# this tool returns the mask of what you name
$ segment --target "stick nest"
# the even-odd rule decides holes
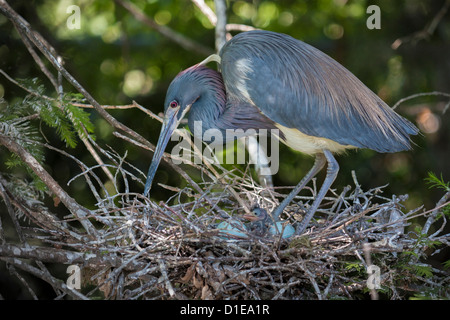
[[[104,256],[101,262],[84,263],[86,285],[91,284],[86,296],[101,294],[106,299],[336,299],[377,298],[380,294],[393,299],[401,299],[426,292],[448,297],[448,273],[423,262],[433,246],[448,245],[448,235],[441,235],[446,217],[439,215],[444,224],[431,235],[427,235],[430,225],[435,223],[442,208],[438,204],[434,210],[426,211],[421,207],[406,213],[402,205],[407,196],[383,197],[383,187],[363,191],[353,172],[354,186],[347,186],[341,191],[330,190],[305,233],[286,239],[268,234],[258,235],[250,229],[245,237],[225,237],[217,228],[218,223],[231,219],[238,219],[245,212],[243,205],[251,207],[256,205],[271,212],[289,191],[261,187],[246,173],[235,174],[228,171],[222,174],[201,168],[211,177],[199,184],[189,181],[193,186],[182,189],[165,186],[173,195],[165,202],[156,203],[129,193],[119,194],[101,200],[94,215],[104,226],[96,241],[82,244],[82,251]],[[315,180],[313,186],[302,192],[284,212],[281,218],[295,226],[308,209],[316,194]],[[424,226],[411,230],[411,220],[420,217],[428,217]]]
[[[89,167],[71,156],[81,169],[81,173],[72,179],[84,179],[96,201],[91,210],[84,209],[71,198],[63,199],[73,214],[61,220],[38,200],[42,195],[31,193],[34,189],[20,180],[0,176],[3,197],[15,226],[21,245],[4,243],[0,248],[0,259],[51,284],[59,298],[92,299],[353,299],[381,298],[400,299],[413,297],[450,298],[448,290],[450,277],[444,266],[431,265],[426,259],[448,247],[450,235],[444,232],[449,206],[450,191],[446,192],[433,209],[427,211],[422,206],[406,213],[403,204],[408,195],[384,197],[382,187],[366,190],[362,189],[352,172],[354,184],[338,191],[331,189],[303,234],[284,239],[280,235],[262,234],[250,227],[239,237],[226,236],[217,227],[223,221],[237,221],[255,205],[270,213],[291,190],[260,186],[248,172],[230,171],[207,162],[203,166],[191,164],[200,173],[195,180],[179,166],[172,165],[174,170],[186,180],[186,188],[161,185],[171,197],[159,203],[129,190],[133,180],[141,183],[145,175],[113,150],[104,150],[91,141],[110,161],[109,165]],[[316,196],[316,180],[310,187],[305,188],[283,212],[280,219],[294,226],[299,223]],[[81,290],[77,290],[68,283],[50,274],[42,263],[52,263],[60,266],[77,265],[82,275]],[[111,171],[113,194],[97,174],[106,168]],[[33,228],[21,226],[16,216],[25,216],[35,224]]]

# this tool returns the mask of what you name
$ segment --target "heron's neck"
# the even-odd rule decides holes
[[[221,134],[225,137],[225,130],[220,126],[221,118],[226,108],[226,93],[222,78],[220,73],[208,68],[198,68],[190,71],[194,73],[191,79],[193,88],[199,88],[199,97],[192,106],[188,118],[188,124],[191,131],[196,137],[207,141],[210,139],[204,139],[205,136],[217,135]]]
[[[236,99],[230,99],[227,97],[225,87],[220,73],[211,69],[203,67],[198,67],[188,71],[192,73],[189,78],[190,83],[199,97],[191,107],[188,118],[188,124],[190,129],[194,136],[208,143],[213,142],[216,144],[225,143],[246,136],[254,134],[255,130],[264,129],[276,129],[272,120],[270,120],[261,113],[258,108],[245,101],[240,101]]]

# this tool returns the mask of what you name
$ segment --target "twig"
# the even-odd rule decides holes
[[[421,41],[419,40],[428,39],[435,32],[436,28],[440,22],[447,12],[450,6],[450,0],[446,0],[442,7],[429,24],[420,31],[416,32],[411,35],[405,37],[399,38],[394,41],[391,46],[394,50],[398,49],[402,44],[412,41],[415,43]]]
[[[137,6],[130,2],[126,2],[122,0],[115,0],[115,2],[124,8],[132,14],[135,18],[151,28],[157,31],[167,38],[176,43],[188,51],[192,51],[204,55],[208,56],[214,52],[211,49],[206,47],[201,44],[190,39],[174,31],[166,26],[159,25],[142,12]]]
[[[407,97],[401,99],[397,102],[395,104],[392,108],[392,109],[396,109],[400,104],[404,102],[418,97],[427,96],[444,96],[450,98],[450,93],[440,92],[435,91],[433,92],[429,92],[414,94]]]
[[[53,101],[56,99],[49,97],[45,95],[40,95],[19,83],[7,74],[4,70],[0,69],[0,72],[6,79],[27,92],[32,95],[46,100]]]
[[[208,19],[214,27],[217,23],[217,19],[216,15],[212,9],[206,4],[204,0],[191,0],[201,11]]]
[[[15,213],[11,203],[10,199],[2,182],[3,182],[0,175],[0,194],[3,198],[5,204],[10,217],[13,222],[15,228],[18,236],[21,243],[24,243],[25,240],[22,232],[21,227],[17,219],[16,213]],[[2,239],[4,239],[3,237],[2,235]]]
[[[21,260],[14,258],[10,258],[0,257],[0,259],[8,263],[12,264],[16,267],[21,269],[39,278],[40,278],[49,283],[54,287],[58,287],[60,290],[76,299],[84,300],[88,300],[88,298],[74,289],[69,288],[65,283],[60,280],[58,280],[51,276],[47,273],[32,266],[28,264]]]
[[[80,138],[85,145],[87,149],[91,154],[96,161],[101,165],[104,164],[103,160],[102,160],[89,142],[87,138],[88,134],[86,129],[83,127],[85,134],[83,135],[79,135]],[[54,101],[56,102],[56,100],[47,96],[38,94],[35,92],[23,86],[13,79],[7,74],[2,70],[0,68],[0,73],[4,75],[7,79],[16,85],[33,95],[47,100]],[[113,181],[113,177],[111,173],[107,168],[103,167],[103,170],[108,177]],[[78,105],[80,106],[81,104],[72,103],[72,105]],[[61,102],[59,102],[59,106],[61,109]],[[25,38],[23,38],[24,41],[29,41]],[[49,70],[45,69],[45,73]],[[36,58],[40,61],[39,57]]]
[[[257,30],[257,28],[251,26],[240,24],[227,24],[226,26],[226,30],[229,31],[239,31],[244,32],[246,31]]]
[[[5,0],[0,0],[0,10],[15,26],[17,28],[23,32],[28,38],[45,56],[52,65],[77,89],[105,120],[115,128],[119,129],[134,137],[144,144],[148,144],[154,150],[154,146],[149,143],[146,139],[118,121],[112,116],[104,110],[101,106],[92,96],[61,64],[55,54],[55,50],[36,32],[32,30],[28,22],[19,15],[7,4]]]
[[[216,51],[219,52],[227,40],[226,37],[226,26],[227,22],[226,9],[226,5],[224,0],[214,0],[217,22],[215,28],[215,43]]]
[[[217,23],[217,19],[216,15],[212,9],[203,1],[205,0],[191,0],[202,12],[208,19],[213,26],[216,26]],[[240,24],[228,24],[227,22],[226,27],[226,31],[247,31],[256,30],[257,28],[251,26]]]
[[[422,230],[423,235],[424,234],[428,234],[428,232],[431,226],[435,221],[437,216],[442,210],[444,208],[444,204],[449,200],[450,196],[450,191],[447,191],[444,195],[438,202],[435,207],[431,212],[431,214],[427,219]]]
[[[352,171],[354,188],[347,187],[341,192],[331,190],[317,214],[317,219],[307,236],[285,239],[265,233],[261,235],[250,224],[246,224],[248,238],[223,240],[215,227],[225,218],[241,219],[234,214],[241,211],[239,197],[245,197],[264,208],[275,207],[275,202],[263,192],[264,188],[254,181],[248,169],[227,171],[219,165],[201,166],[189,164],[201,174],[189,176],[190,171],[174,167],[186,179],[188,186],[166,186],[173,193],[162,207],[132,190],[132,182],[141,180],[145,174],[126,160],[127,153],[119,154],[112,148],[104,150],[93,140],[88,141],[108,164],[89,166],[67,153],[51,146],[43,145],[74,160],[81,170],[70,182],[79,177],[84,177],[94,197],[94,203],[85,205],[96,209],[83,211],[84,216],[75,216],[72,211],[80,205],[68,197],[71,214],[61,220],[40,203],[34,206],[28,198],[17,191],[14,178],[0,175],[0,193],[10,214],[24,213],[35,225],[24,225],[18,217],[13,221],[21,232],[19,244],[9,244],[0,221],[0,259],[23,284],[33,298],[39,298],[39,292],[32,290],[27,279],[14,270],[21,268],[31,275],[47,282],[54,288],[57,299],[69,295],[77,300],[92,297],[100,289],[107,299],[197,299],[201,298],[224,299],[323,299],[340,297],[352,299],[355,294],[365,294],[367,275],[358,268],[370,264],[370,255],[367,250],[365,259],[361,250],[366,242],[370,243],[370,252],[376,255],[377,263],[389,270],[381,276],[384,282],[389,281],[391,298],[400,299],[408,296],[402,285],[415,282],[424,288],[448,287],[448,275],[433,268],[431,277],[422,277],[409,273],[406,280],[392,274],[398,271],[397,252],[412,251],[422,258],[431,249],[426,246],[427,240],[438,241],[442,244],[433,253],[450,244],[450,235],[443,233],[446,220],[430,235],[422,234],[419,241],[414,233],[392,234],[392,226],[424,215],[428,218],[422,231],[429,233],[435,225],[441,209],[449,203],[447,195],[434,208],[426,211],[421,207],[404,214],[400,211],[404,196],[381,196],[382,186],[365,191]],[[96,288],[85,296],[72,289],[50,274],[45,263],[78,264]],[[53,185],[39,166],[8,137],[0,136],[0,143],[29,161],[24,163],[36,171],[47,185]],[[103,226],[91,238],[87,237],[70,223],[75,220],[90,224],[90,219],[95,219]],[[109,192],[104,183],[96,173],[103,166],[114,169],[113,192]],[[151,145],[127,132],[115,131],[115,136],[146,149],[151,149]],[[117,108],[138,108],[154,119],[161,121],[159,116],[134,102],[127,106],[99,106],[102,110]],[[303,203],[292,203],[286,210],[291,213],[285,219],[295,225]],[[316,195],[315,183],[310,195],[296,197],[307,204]],[[57,58],[51,47],[36,34],[27,37],[38,37],[45,49]],[[62,86],[63,69],[58,67],[58,89]],[[398,220],[388,221],[393,210],[398,210]],[[52,187],[65,196],[61,187],[57,184]],[[4,10],[6,1],[0,0],[0,10]],[[89,101],[81,107],[96,107]],[[280,188],[274,188],[273,193],[277,196]],[[201,5],[206,5],[202,0],[194,0]],[[62,90],[57,89],[60,100]]]
[[[38,161],[27,151],[15,141],[8,137],[0,135],[0,143],[6,147],[12,152],[19,156],[33,171],[48,187],[65,205],[75,217],[77,217],[90,236],[93,236],[97,234],[97,230],[93,226],[89,220],[83,219],[90,215],[90,212],[79,204],[63,190],[50,174],[46,171]]]
[[[167,288],[170,295],[172,298],[175,294],[175,292],[173,287],[169,279],[164,261],[162,258],[158,258],[157,261],[159,265],[163,280],[164,280],[166,288]]]
[[[33,58],[41,70],[50,81],[54,87],[57,92],[59,87],[58,83],[56,79],[47,68],[36,52],[33,48],[32,45],[26,36],[27,35],[24,35],[22,30],[18,29],[17,30],[23,42],[30,54]]]

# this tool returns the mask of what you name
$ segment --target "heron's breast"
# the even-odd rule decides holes
[[[336,142],[332,140],[326,138],[318,137],[307,135],[298,130],[299,129],[285,127],[277,123],[276,126],[284,135],[284,139],[279,139],[288,146],[295,150],[299,151],[306,154],[311,154],[322,153],[324,149],[326,149],[333,153],[341,153],[348,149],[353,149],[358,147],[350,145],[343,145]]]

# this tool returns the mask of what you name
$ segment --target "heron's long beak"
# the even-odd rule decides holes
[[[154,154],[148,173],[144,191],[144,196],[147,196],[151,188],[152,182],[161,159],[163,155],[165,149],[172,134],[177,127],[178,126],[177,115],[180,108],[168,108],[165,114],[162,126],[160,135],[158,141]]]

